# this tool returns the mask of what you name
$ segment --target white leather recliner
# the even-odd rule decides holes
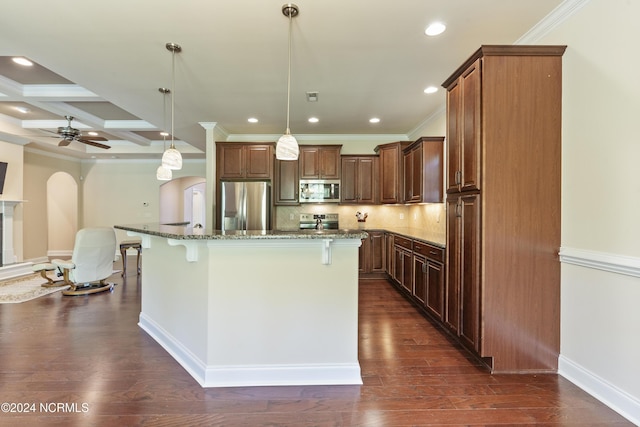
[[[68,290],[61,291],[65,295],[81,295],[101,292],[113,289],[114,284],[105,281],[113,272],[113,265],[116,255],[116,236],[113,228],[105,227],[84,228],[77,232],[71,260],[63,260],[55,259],[51,261],[54,266],[62,271],[64,279],[62,283],[66,283],[70,286]]]

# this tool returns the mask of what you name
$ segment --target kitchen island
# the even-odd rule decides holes
[[[147,224],[143,225],[119,225],[114,227],[142,239],[142,301],[139,325],[174,357],[203,387],[298,385],[362,384],[358,359],[358,249],[367,233],[359,230],[289,231],[238,231],[224,232],[174,225]]]

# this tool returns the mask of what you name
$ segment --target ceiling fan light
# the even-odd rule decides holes
[[[299,147],[297,141],[294,136],[287,132],[278,139],[276,146],[276,158],[279,160],[297,160],[299,155]]]
[[[168,148],[163,154],[162,159],[162,166],[168,169],[174,170],[178,170],[182,168],[182,157],[179,151],[173,147]]]
[[[157,169],[156,176],[157,180],[166,181],[168,181],[172,179],[172,171],[162,165],[160,165]]]

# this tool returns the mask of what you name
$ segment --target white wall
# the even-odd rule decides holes
[[[98,161],[94,162],[82,162],[82,180],[83,204],[81,208],[83,216],[81,223],[83,227],[150,223],[159,222],[160,210],[160,186],[165,181],[157,181],[156,176],[157,162],[143,161]],[[205,176],[205,162],[201,161],[183,161],[183,168],[179,171],[173,171],[175,179],[186,176]],[[129,239],[124,231],[117,230],[118,241]]]
[[[640,184],[639,175],[640,147],[637,126],[640,109],[640,84],[636,73],[640,62],[635,46],[640,38],[640,27],[636,24],[640,13],[640,2],[625,0],[591,0],[541,40],[540,44],[568,44],[563,60],[563,118],[562,251],[564,263],[562,267],[561,352],[560,372],[636,422],[640,424],[640,301]],[[632,267],[626,272],[612,272],[625,265]]]
[[[23,183],[22,179],[23,175],[24,151],[22,146],[0,141],[0,161],[8,163],[6,177],[3,192],[0,199],[9,200],[23,200]],[[23,231],[23,215],[24,203],[15,205],[13,219],[13,248],[14,254],[19,262],[23,260],[23,241],[22,237]]]

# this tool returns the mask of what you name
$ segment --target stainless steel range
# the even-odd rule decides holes
[[[304,214],[300,214],[300,224],[299,226],[301,230],[317,229],[329,229],[334,230],[339,229],[339,214],[312,214],[306,213]]]

